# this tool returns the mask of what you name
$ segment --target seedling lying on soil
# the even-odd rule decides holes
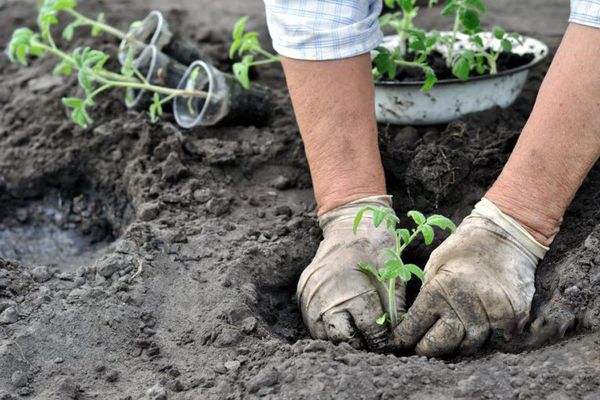
[[[233,29],[233,41],[229,53],[230,60],[237,56],[242,57],[241,61],[234,64],[233,69],[235,75],[244,88],[248,89],[250,86],[249,72],[251,67],[280,62],[280,57],[270,53],[263,48],[260,41],[258,32],[245,32],[248,19],[247,15],[238,20]]]
[[[40,8],[38,19],[39,32],[35,32],[28,28],[19,28],[14,31],[6,52],[11,61],[27,65],[29,56],[41,57],[48,54],[52,54],[60,59],[60,63],[54,68],[54,75],[69,75],[76,70],[78,77],[78,82],[84,93],[84,97],[65,97],[62,101],[71,111],[71,119],[80,126],[87,127],[92,121],[87,109],[94,106],[96,96],[109,89],[116,88],[147,90],[154,93],[149,112],[152,121],[162,114],[162,105],[177,96],[206,97],[206,93],[201,91],[179,90],[157,85],[151,84],[133,64],[133,50],[130,51],[126,61],[119,74],[104,68],[111,57],[102,51],[88,47],[79,47],[69,52],[61,50],[56,44],[52,34],[52,26],[58,24],[57,14],[62,11],[76,17],[75,21],[66,26],[63,32],[63,37],[68,40],[72,38],[75,27],[85,25],[92,27],[92,36],[102,31],[107,32],[121,38],[126,38],[125,34],[105,24],[102,14],[95,20],[85,17],[74,10],[77,4],[76,0],[46,0]]]
[[[394,248],[385,248],[381,250],[389,257],[383,268],[370,264],[362,263],[357,264],[361,269],[371,274],[379,281],[388,287],[388,304],[389,314],[385,313],[376,320],[379,325],[388,322],[393,328],[399,323],[395,294],[397,279],[399,278],[404,282],[408,282],[414,275],[424,283],[424,274],[422,269],[416,265],[404,263],[402,256],[403,251],[421,234],[425,244],[430,245],[434,238],[434,227],[455,232],[456,226],[451,220],[441,215],[432,215],[426,218],[420,211],[409,211],[407,215],[412,219],[417,226],[411,230],[404,228],[396,228],[400,221],[390,208],[382,207],[367,206],[359,211],[355,218],[353,225],[353,231],[355,235],[365,213],[371,212],[373,217],[373,224],[376,229],[383,224],[394,238],[395,244]]]

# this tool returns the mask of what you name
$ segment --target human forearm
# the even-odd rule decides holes
[[[319,212],[323,213],[338,206],[360,198],[372,195],[385,194],[385,182],[379,154],[374,108],[374,88],[371,73],[371,64],[369,54],[356,57],[331,61],[302,61],[283,57],[282,61],[297,120],[303,139],[313,181]]]
[[[600,30],[579,25],[571,24],[568,29],[541,88],[533,111],[509,160],[502,173],[485,197],[492,201],[505,212],[524,225],[537,240],[549,246],[558,231],[565,211],[588,172],[600,155],[600,67]]]

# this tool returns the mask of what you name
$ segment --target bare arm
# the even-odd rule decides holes
[[[371,62],[368,54],[356,57],[331,61],[301,61],[283,57],[283,64],[292,101],[304,143],[320,214],[357,199],[386,193],[384,176],[379,153],[374,108],[374,87],[371,72]]]
[[[520,222],[543,244],[549,245],[558,232],[564,213],[587,174],[600,155],[600,30],[572,23],[568,28],[541,88],[533,111],[509,160],[499,178],[485,196],[505,212]]]

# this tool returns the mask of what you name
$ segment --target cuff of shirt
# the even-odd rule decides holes
[[[600,28],[600,0],[571,0],[571,11],[569,21],[570,22],[597,28]]]
[[[324,34],[315,33],[310,39],[293,43],[275,39],[273,41],[273,47],[277,53],[286,57],[294,59],[320,61],[343,59],[362,55],[370,52],[378,46],[383,40],[383,35],[378,28],[372,31],[362,33],[343,36],[331,32]]]
[[[274,48],[279,54],[291,58],[305,60],[333,60],[347,58],[368,53],[380,44],[383,38],[378,19],[382,7],[381,0],[371,0],[367,2],[355,0],[347,0],[343,2],[312,0],[305,2],[295,2],[270,0],[266,1],[267,21]]]

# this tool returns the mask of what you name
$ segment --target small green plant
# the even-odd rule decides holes
[[[421,234],[425,244],[430,245],[434,238],[434,227],[455,232],[456,226],[451,220],[441,215],[432,215],[426,218],[420,211],[409,211],[407,215],[413,220],[416,225],[412,230],[396,227],[400,221],[390,208],[384,207],[367,206],[358,212],[353,222],[353,231],[356,235],[360,223],[365,213],[372,213],[374,227],[377,228],[382,225],[390,232],[395,242],[394,248],[383,248],[382,251],[389,257],[382,268],[371,264],[359,263],[359,268],[371,274],[379,281],[387,287],[388,295],[388,305],[389,313],[385,313],[376,320],[378,324],[390,323],[393,328],[399,323],[395,294],[397,278],[407,283],[414,275],[424,282],[424,274],[422,269],[415,264],[405,263],[402,258],[404,250]]]
[[[451,35],[444,40],[447,46],[447,55],[446,60],[448,68],[452,68],[455,60],[455,47],[458,32],[460,31],[466,34],[475,34],[481,32],[480,25],[480,15],[488,10],[482,0],[447,0],[446,5],[440,13],[444,16],[453,16],[454,22],[452,28]]]
[[[38,16],[38,24],[39,32],[35,32],[28,28],[19,28],[14,31],[7,49],[8,56],[12,62],[18,62],[23,65],[28,65],[28,56],[40,57],[50,54],[57,57],[60,61],[53,71],[54,75],[68,75],[76,71],[79,84],[84,93],[84,97],[67,97],[62,99],[63,104],[71,110],[71,120],[82,127],[87,127],[92,121],[87,108],[95,106],[95,98],[105,90],[116,88],[146,90],[153,93],[153,99],[149,109],[150,118],[154,121],[162,114],[162,105],[177,96],[206,97],[207,93],[194,90],[179,90],[151,84],[147,80],[133,64],[133,48],[129,47],[127,59],[119,72],[110,71],[105,66],[111,57],[107,54],[91,47],[78,47],[68,53],[57,46],[52,33],[52,27],[59,23],[58,16],[59,12],[64,12],[76,18],[63,31],[63,37],[68,40],[72,39],[76,27],[89,25],[93,37],[100,32],[107,32],[122,39],[127,39],[127,35],[106,24],[101,13],[96,20],[88,18],[74,10],[78,3],[74,0],[46,0],[41,5]]]
[[[445,48],[446,65],[456,77],[462,80],[467,80],[473,71],[479,74],[489,73],[493,75],[497,73],[497,60],[503,51],[510,52],[514,44],[522,41],[520,35],[513,33],[507,34],[502,28],[494,28],[493,37],[501,44],[497,49],[484,43],[481,26],[481,16],[487,9],[483,0],[446,0],[445,6],[441,11],[441,15],[453,18],[451,31],[445,35],[435,31],[426,32],[416,27],[414,21],[418,13],[418,7],[415,7],[415,0],[384,0],[387,7],[398,11],[380,17],[380,25],[384,27],[389,26],[395,29],[399,44],[394,48],[380,47],[376,49],[374,76],[379,79],[386,75],[389,79],[395,79],[399,68],[420,68],[426,77],[422,90],[427,91],[437,82],[437,78],[429,63],[428,59],[432,52]],[[467,35],[470,48],[457,49],[458,34]],[[429,6],[438,3],[438,0],[430,0]]]
[[[375,80],[387,79],[395,80],[402,69],[420,69],[424,76],[422,91],[428,91],[439,81],[430,63],[432,52],[445,53],[446,66],[458,79],[467,80],[473,72],[480,75],[486,73],[493,75],[498,72],[497,61],[503,51],[510,52],[515,44],[523,42],[521,36],[515,33],[507,33],[499,27],[493,29],[493,38],[499,42],[499,46],[485,43],[481,26],[481,17],[488,9],[482,0],[447,0],[441,12],[442,16],[452,17],[453,23],[449,33],[422,30],[414,24],[420,8],[416,6],[416,0],[384,0],[385,5],[394,12],[380,16],[380,26],[394,28],[398,43],[393,46],[381,46],[374,49],[373,64],[373,75]],[[243,58],[232,67],[237,78],[246,89],[250,87],[249,72],[251,67],[280,61],[280,57],[263,50],[257,32],[245,32],[248,17],[243,17],[236,24],[233,31],[233,42],[230,49],[230,59],[239,56]],[[467,35],[469,46],[457,48],[458,34]],[[429,0],[429,7],[439,2],[439,0]]]
[[[373,75],[376,80],[382,78],[385,74],[390,79],[395,79],[399,68],[417,68],[423,70],[425,81],[421,90],[428,91],[438,82],[435,72],[427,63],[427,59],[439,39],[439,34],[435,32],[428,33],[415,27],[414,20],[418,14],[419,8],[415,6],[416,0],[384,0],[387,7],[391,9],[399,8],[399,11],[384,15],[379,18],[381,27],[391,26],[396,32],[398,39],[398,46],[392,50],[382,46],[376,48],[376,55],[373,60],[374,67]]]
[[[257,66],[280,62],[280,57],[265,50],[262,46],[257,32],[246,32],[246,26],[248,19],[247,15],[238,20],[234,27],[232,36],[233,40],[229,53],[230,60],[237,55],[242,58],[240,62],[234,63],[233,68],[234,74],[244,88],[250,89],[250,81],[249,74],[250,68]]]

